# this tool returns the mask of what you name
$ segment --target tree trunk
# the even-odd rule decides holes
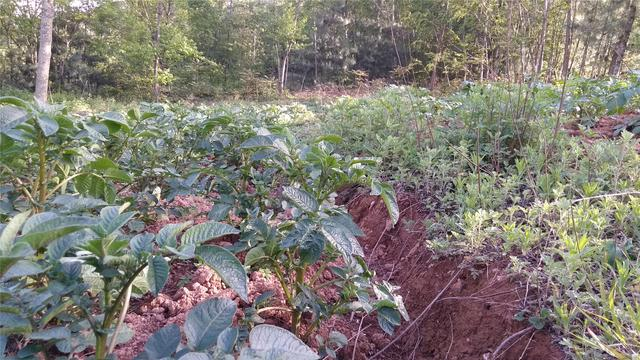
[[[540,36],[540,40],[538,54],[536,64],[536,76],[539,76],[541,72],[544,55],[544,49],[545,45],[548,22],[549,0],[544,0],[544,6],[543,19],[542,30]]]
[[[573,5],[571,0],[567,0],[569,6],[567,12],[565,34],[564,50],[562,66],[562,78],[565,79],[568,77],[570,69],[571,48],[572,44],[573,34]]]
[[[585,69],[586,61],[588,53],[589,47],[589,42],[586,40],[585,39],[583,51],[581,59],[580,67],[579,72],[579,76],[583,76]]]
[[[162,5],[161,0],[158,0],[157,4],[156,13],[156,27],[155,32],[153,38],[154,54],[153,80],[153,93],[155,101],[158,102],[160,98],[159,72],[160,62],[160,29],[162,13]]]
[[[42,0],[42,10],[40,28],[40,34],[36,74],[35,89],[35,98],[39,101],[43,103],[47,102],[49,76],[52,42],[53,23],[54,13],[53,0]]]
[[[282,94],[284,93],[286,87],[287,75],[289,60],[292,44],[289,44],[285,50],[284,54],[282,58],[279,62],[280,62],[279,85],[279,93]]]
[[[314,85],[318,85],[318,51],[317,32],[318,34],[317,20],[316,20],[314,28],[313,38],[314,44]]]
[[[619,75],[621,68],[625,52],[626,52],[628,42],[633,26],[636,16],[636,0],[629,0],[626,21],[617,41],[612,50],[612,57],[608,73],[611,75],[615,76]]]

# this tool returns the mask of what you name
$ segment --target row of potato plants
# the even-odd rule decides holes
[[[149,339],[140,358],[218,359],[223,358],[315,358],[333,354],[347,339],[334,331],[328,339],[321,339],[319,353],[304,344],[322,322],[336,315],[355,312],[375,313],[379,324],[388,334],[408,316],[395,286],[377,280],[366,264],[357,237],[364,235],[343,207],[335,204],[336,192],[343,186],[355,184],[368,187],[385,201],[394,224],[400,217],[393,188],[372,176],[375,159],[340,156],[333,150],[342,140],[336,136],[322,136],[307,144],[299,143],[287,129],[265,121],[239,122],[230,117],[146,104],[125,114],[111,113],[83,117],[70,114],[62,105],[33,104],[14,97],[0,97],[0,274],[0,352],[11,350],[11,357],[28,358],[38,354],[55,359],[55,354],[84,355],[99,359],[111,358],[115,347],[134,336],[123,322],[131,298],[148,292],[158,296],[168,279],[171,267],[177,260],[192,261],[211,267],[241,300],[209,299],[189,311],[183,331],[187,342],[183,344],[179,327],[168,324]],[[144,222],[155,221],[152,203],[191,193],[216,195],[207,222],[195,225],[191,222],[168,224],[156,233],[143,232]],[[267,270],[276,277],[285,296],[285,306],[291,314],[290,330],[262,324],[256,310],[269,304],[269,293],[250,300],[247,272]],[[321,297],[317,291],[327,287],[336,288],[341,296],[333,302]],[[210,241],[227,236],[237,240],[225,248]],[[233,321],[239,303],[245,315],[241,321]],[[327,269],[334,275],[332,281],[320,276]],[[236,256],[243,253],[244,263]]]

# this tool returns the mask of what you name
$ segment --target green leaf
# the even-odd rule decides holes
[[[391,220],[394,225],[398,222],[400,214],[397,202],[395,191],[391,185],[383,183],[373,180],[371,184],[371,195],[377,196],[381,196],[386,206]]]
[[[0,312],[0,336],[12,335],[19,334],[27,334],[31,332],[32,328],[30,322],[26,319],[16,314],[4,312]]]
[[[100,232],[105,236],[111,234],[118,230],[126,224],[135,214],[135,212],[128,212],[120,213],[125,207],[114,206],[110,206],[102,209],[100,213],[101,218],[97,233]]]
[[[177,349],[177,348],[180,343],[181,336],[179,327],[175,324],[172,323],[160,329],[151,336],[144,347],[144,351],[149,359],[162,359],[170,357]]]
[[[34,249],[38,249],[46,246],[53,241],[63,237],[64,236],[82,229],[85,229],[95,224],[95,220],[88,217],[78,216],[55,216],[51,217],[50,215],[45,216],[43,212],[42,217],[37,218],[37,221],[25,223],[23,230],[23,234],[19,239],[19,241],[27,243]]]
[[[331,244],[339,251],[340,251],[345,258],[349,258],[354,255],[364,257],[364,253],[359,243],[351,231],[344,227],[342,224],[328,220],[323,220],[321,229],[322,233]]]
[[[60,215],[56,213],[52,212],[44,212],[33,215],[25,222],[22,230],[23,234],[26,234],[33,231],[37,231],[36,229],[43,224],[51,220],[58,218]]]
[[[95,233],[87,229],[83,229],[63,236],[54,241],[47,246],[47,254],[50,259],[55,260],[59,260],[64,256],[66,252],[73,248],[86,244],[90,240],[96,237]]]
[[[13,129],[19,125],[29,120],[28,113],[24,110],[14,106],[2,106],[0,109],[0,133],[4,133],[9,130]]]
[[[191,259],[195,257],[195,253],[196,245],[194,244],[183,244],[185,245],[181,245],[179,249],[167,246],[166,249],[181,259],[185,260],[187,259]]]
[[[168,279],[169,275],[169,266],[166,260],[161,256],[154,256],[150,257],[148,266],[147,279],[151,293],[156,297],[160,292],[166,283]]]
[[[382,307],[377,310],[377,318],[380,328],[388,334],[393,335],[395,326],[399,326],[401,321],[401,317],[399,311],[393,308],[389,307]]]
[[[212,208],[208,214],[208,219],[210,220],[219,221],[225,219],[228,215],[229,211],[234,207],[230,204],[221,203],[219,204],[215,204]]]
[[[8,254],[12,247],[17,234],[20,229],[30,215],[30,211],[20,213],[13,217],[9,222],[4,228],[0,234],[0,254]]]
[[[249,335],[250,348],[258,354],[262,359],[295,360],[314,360],[319,359],[319,355],[292,333],[282,328],[275,326],[262,324],[253,328]]]
[[[289,248],[296,245],[300,247],[300,254],[302,262],[306,264],[311,264],[316,262],[321,256],[324,249],[325,241],[325,236],[317,230],[316,226],[308,219],[304,219],[296,224],[295,228],[289,232],[281,244],[282,248]]]
[[[315,212],[319,209],[319,205],[316,199],[310,194],[304,190],[292,187],[283,187],[283,196],[289,200],[297,207],[304,211],[309,212]]]
[[[305,264],[312,264],[318,261],[322,255],[324,249],[325,243],[325,238],[320,232],[313,230],[315,231],[310,232],[309,235],[304,238],[300,246],[300,257],[301,261]]]
[[[212,245],[210,246],[201,246],[196,252],[202,261],[218,273],[222,280],[240,296],[240,298],[246,302],[248,301],[248,282],[247,275],[243,266],[237,258],[229,251],[221,247]]]
[[[98,115],[98,116],[105,125],[106,125],[109,130],[109,133],[112,134],[117,132],[122,129],[129,130],[131,129],[126,119],[122,114],[115,112],[108,112]]]
[[[239,147],[244,149],[262,147],[269,147],[273,146],[274,142],[274,136],[257,135],[241,143]]]
[[[26,276],[30,276],[42,273],[44,270],[42,267],[31,261],[27,260],[17,260],[5,273],[4,271],[1,280],[5,281],[9,279],[14,278]]]
[[[188,229],[181,238],[181,242],[184,244],[197,244],[226,235],[237,234],[241,231],[230,225],[213,221],[208,222],[196,225]]]
[[[56,133],[59,128],[59,124],[53,119],[47,115],[37,115],[36,118],[36,122],[46,137],[48,137]]]
[[[6,336],[0,336],[0,354],[5,354],[6,346],[8,341],[8,337]]]
[[[94,161],[89,164],[89,167],[95,170],[99,170],[103,171],[109,169],[118,169],[118,165],[111,160],[111,159],[105,157],[101,157]]]
[[[133,253],[136,257],[140,256],[143,252],[151,253],[153,249],[153,241],[155,237],[153,234],[146,233],[142,234],[139,234],[133,237],[130,241],[130,247]]]
[[[234,346],[238,338],[239,332],[237,328],[233,328],[229,327],[220,333],[217,338],[217,347],[222,351],[230,355],[233,351]]]
[[[233,318],[237,309],[236,303],[228,299],[220,298],[214,298],[202,302],[196,306],[188,313],[184,327],[184,331],[187,338],[188,346],[192,349],[199,351],[206,350],[216,343],[219,335],[232,324]]]
[[[62,195],[55,198],[53,203],[57,205],[61,205],[64,212],[71,213],[76,213],[100,207],[107,205],[105,201],[98,199],[90,197],[75,197],[66,195]]]
[[[109,186],[105,180],[101,177],[95,174],[85,174],[77,176],[74,180],[74,184],[76,189],[80,194],[97,198],[100,198],[109,201],[109,199],[107,187]]]
[[[351,232],[354,236],[359,237],[365,235],[349,214],[344,214],[340,214],[331,216],[330,219],[332,221],[338,223]]]
[[[120,169],[112,168],[110,168],[105,170],[103,174],[105,176],[104,177],[116,180],[127,183],[133,182],[133,178],[126,172]]]
[[[213,360],[211,359],[218,360],[232,360],[234,359],[229,359],[222,357],[213,357],[203,352],[189,352],[179,357],[180,360]]]
[[[263,246],[256,246],[248,251],[245,256],[244,265],[248,267],[250,267],[258,263],[263,260],[268,259],[268,257],[265,252]]]
[[[11,250],[7,256],[0,256],[0,276],[3,276],[14,264],[28,256],[32,255],[36,252],[28,244],[19,242],[13,246]]]
[[[156,236],[156,243],[161,247],[169,246],[175,248],[177,245],[177,236],[186,228],[191,225],[191,222],[182,222],[184,223],[170,224],[166,225],[160,230]]]
[[[57,339],[65,339],[71,336],[71,333],[68,328],[64,327],[54,327],[50,328],[36,332],[30,333],[32,334],[28,337],[32,340],[42,340],[47,341]]]
[[[342,137],[338,135],[332,134],[326,134],[328,135],[323,135],[316,138],[314,142],[318,143],[322,141],[338,144],[342,143],[344,141]]]

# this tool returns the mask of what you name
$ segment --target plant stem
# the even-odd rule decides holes
[[[299,326],[301,321],[302,315],[302,311],[296,308],[293,309],[292,324],[292,331],[297,337],[299,333]],[[297,292],[301,292],[300,285],[304,283],[305,267],[300,267],[296,269],[296,278]]]
[[[130,299],[132,289],[132,285],[129,285],[126,290],[125,295],[123,300],[124,302],[121,308],[119,317],[111,340],[108,349],[108,353],[112,353],[117,343],[117,337],[121,329],[125,319],[128,310]],[[115,303],[114,306],[118,306]]]
[[[54,193],[63,187],[71,180],[79,176],[84,175],[86,174],[84,173],[78,173],[66,178],[55,187],[48,193],[47,198],[53,195],[54,195]]]
[[[279,264],[275,263],[274,264],[274,272],[276,276],[279,281],[284,293],[285,298],[287,305],[292,306],[292,297],[290,292],[284,279],[283,273],[282,272],[279,267]]]
[[[104,319],[100,328],[94,328],[94,334],[96,338],[96,353],[95,355],[96,359],[105,359],[110,350],[107,347],[108,331],[117,313],[118,307],[123,301],[125,296],[130,295],[130,289],[133,282],[139,273],[146,269],[147,263],[145,263],[137,268],[129,278],[111,306],[110,305],[111,302],[107,284],[105,281],[105,312]],[[126,312],[124,305],[121,312]]]
[[[42,130],[38,130],[37,135],[37,142],[39,158],[39,168],[37,185],[39,194],[38,199],[39,204],[36,210],[39,211],[43,210],[43,205],[47,197],[47,192],[46,185],[47,181],[46,172],[46,143],[47,141]]]
[[[95,357],[96,359],[101,360],[106,359],[107,353],[107,334],[102,332],[103,333],[97,334],[96,332],[96,338]]]

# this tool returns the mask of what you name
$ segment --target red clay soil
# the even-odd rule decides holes
[[[422,235],[422,221],[426,215],[420,213],[421,206],[412,196],[405,194],[399,196],[401,219],[394,229],[389,229],[385,207],[381,199],[357,192],[345,199],[350,212],[365,233],[361,242],[372,268],[379,274],[379,278],[400,286],[411,321],[398,329],[395,335],[404,334],[399,338],[389,337],[378,328],[375,319],[367,318],[362,323],[364,330],[357,336],[359,320],[341,319],[348,324],[339,323],[338,330],[346,331],[348,327],[358,338],[357,349],[353,351],[354,339],[342,353],[344,359],[365,359],[378,354],[376,358],[387,359],[564,359],[566,356],[547,331],[528,331],[507,341],[512,335],[529,327],[529,323],[514,320],[514,316],[533,295],[524,284],[518,283],[517,278],[507,273],[508,260],[493,261],[489,264],[461,267],[465,260],[462,256],[437,258],[426,249]],[[436,302],[419,320],[415,319],[437,298]],[[417,321],[408,330],[404,331],[412,321]],[[396,341],[381,353],[379,352],[393,341]],[[453,279],[450,287],[446,286]]]
[[[605,116],[599,119],[591,129],[592,133],[588,134],[581,130],[577,122],[570,123],[565,126],[565,130],[569,135],[583,137],[584,141],[590,144],[598,140],[607,139],[612,139],[618,136],[615,135],[616,128],[624,124],[629,120],[640,116],[640,112],[632,111],[624,114]],[[640,141],[636,145],[636,150],[640,153]]]
[[[379,198],[352,189],[342,193],[338,200],[343,202],[366,234],[360,240],[371,268],[376,271],[379,280],[387,280],[399,286],[412,320],[399,328],[394,339],[379,329],[375,317],[333,317],[317,331],[324,336],[334,329],[343,333],[349,338],[349,345],[338,353],[341,359],[366,359],[378,354],[377,359],[493,359],[492,354],[496,349],[501,348],[495,359],[563,359],[566,357],[547,331],[530,331],[506,341],[510,336],[528,327],[527,323],[514,320],[514,316],[534,294],[507,272],[508,260],[493,261],[489,264],[461,267],[467,261],[462,257],[437,258],[430,253],[424,244],[422,221],[427,215],[420,213],[421,205],[406,193],[399,196],[401,220],[394,228],[390,224],[384,204]],[[181,262],[173,265],[168,283],[162,294],[155,299],[148,295],[134,301],[126,318],[126,324],[135,331],[135,336],[129,343],[119,346],[115,351],[119,359],[131,359],[141,352],[150,334],[169,323],[183,324],[188,311],[199,302],[212,297],[223,297],[232,299],[242,307],[247,305],[225,286],[213,271],[205,267],[198,268],[190,262]],[[257,272],[252,272],[249,283],[250,301],[267,290],[276,290],[271,305],[276,306],[285,302],[275,279]],[[285,327],[291,322],[288,314],[274,311],[259,314],[268,322]],[[438,297],[428,312],[416,322],[417,317]],[[446,290],[446,286],[460,269],[458,276]],[[238,309],[237,318],[242,316],[242,311]],[[335,294],[321,294],[329,298]],[[168,219],[173,223],[179,219]]]

